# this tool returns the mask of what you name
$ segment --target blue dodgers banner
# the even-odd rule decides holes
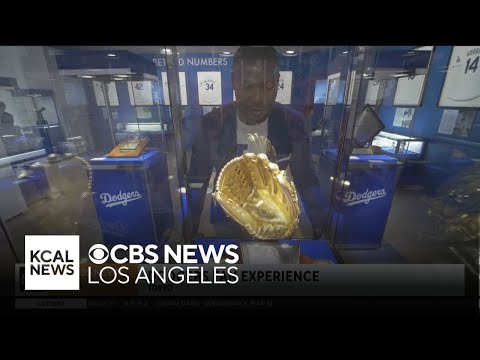
[[[152,216],[151,208],[146,181],[143,179],[145,172],[142,168],[137,170],[123,170],[96,172],[94,176],[93,189],[94,193],[93,197],[102,231],[105,243],[113,245],[124,242],[136,242],[141,244],[150,243],[155,243],[156,239],[154,225],[151,220]]]
[[[92,190],[94,202],[103,237],[103,242],[110,247],[119,244],[142,244],[159,243],[164,240],[161,233],[173,225],[173,210],[170,196],[161,195],[165,185],[153,185],[152,179],[160,182],[167,178],[166,159],[159,150],[150,150],[140,157],[134,158],[113,158],[103,157],[91,159],[92,173]]]
[[[396,158],[381,154],[374,154],[368,155],[358,154],[349,156],[349,164],[345,179],[336,179],[341,182],[335,195],[338,200],[338,206],[334,209],[332,222],[336,228],[335,244],[339,248],[379,248],[383,242],[383,237],[396,189],[397,180],[402,168],[402,164]],[[329,189],[334,178],[329,179],[327,175],[333,173],[338,156],[338,149],[328,149],[327,154],[328,161],[323,168],[319,168],[319,175],[322,189]],[[320,199],[326,214],[330,206],[328,199]],[[328,226],[325,222],[323,226]]]

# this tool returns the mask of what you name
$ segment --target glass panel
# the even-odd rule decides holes
[[[468,268],[478,275],[479,192],[478,175],[479,139],[476,128],[478,117],[476,100],[480,91],[480,83],[475,67],[478,57],[478,47],[426,46],[375,46],[357,49],[358,55],[355,59],[359,83],[358,100],[354,111],[350,111],[346,145],[346,158],[340,174],[346,180],[336,188],[336,201],[333,210],[331,233],[332,242],[346,262],[415,263],[466,263]],[[363,146],[356,145],[352,133],[368,104],[384,125],[383,131]]]
[[[92,244],[102,243],[111,246],[116,244],[241,243],[242,259],[247,262],[446,263],[466,262],[473,270],[478,264],[478,173],[479,145],[478,116],[480,85],[477,71],[479,46],[275,46],[271,47],[205,46],[114,46],[50,47],[0,46],[0,216],[22,261],[25,234],[80,234],[82,259]],[[298,196],[298,215],[293,200],[288,207],[284,204]],[[306,244],[315,242],[316,250],[311,252]],[[281,180],[274,188],[272,174]]]
[[[158,244],[183,242],[182,216],[170,110],[161,102],[162,92],[161,73],[152,58],[165,61],[164,47],[0,47],[3,73],[10,73],[13,85],[0,89],[0,99],[5,105],[0,126],[2,137],[0,158],[2,219],[5,223],[18,256],[23,261],[24,236],[30,234],[41,235],[80,234],[81,258],[88,259],[88,250],[92,244],[104,244],[109,247],[118,244]],[[8,67],[8,63],[18,63],[19,67]],[[35,73],[34,77],[26,76],[31,72]]]
[[[299,240],[326,239],[332,183],[336,169],[336,161],[332,159],[327,170],[320,170],[321,158],[327,156],[328,150],[337,150],[347,98],[347,85],[352,56],[350,47],[194,47],[177,47],[179,75],[184,73],[187,99],[182,100],[182,134],[187,183],[185,201],[191,221],[193,241],[221,240],[247,241],[244,251],[257,240],[273,240],[271,249],[277,251],[278,241],[288,239]],[[255,195],[245,182],[241,183],[241,176],[251,176],[238,170],[237,188],[224,189],[229,195],[223,200],[211,194],[219,194],[219,175],[231,160],[240,161],[245,153],[266,154],[269,162],[286,172],[286,178],[295,184],[299,206],[298,227],[288,235],[273,237],[270,225],[283,222],[273,214],[268,221],[262,214],[262,203],[253,199]],[[239,208],[248,208],[248,220],[243,221],[228,210],[224,203],[230,201]],[[266,138],[269,142],[248,140],[251,133]],[[252,261],[253,257],[244,252],[244,260]],[[248,221],[254,229],[248,230]]]

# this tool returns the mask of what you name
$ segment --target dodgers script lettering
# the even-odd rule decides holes
[[[119,205],[127,206],[128,203],[132,201],[141,199],[142,197],[138,191],[124,192],[120,190],[118,194],[103,193],[99,196],[102,202],[107,208]]]
[[[370,192],[368,188],[364,193],[357,193],[352,191],[345,193],[344,200],[347,206],[351,206],[362,203],[367,204],[371,201],[387,196],[385,189],[382,189],[371,191]]]

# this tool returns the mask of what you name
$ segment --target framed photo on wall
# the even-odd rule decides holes
[[[415,76],[403,77],[398,79],[395,93],[393,105],[396,106],[420,106],[422,98],[424,88],[426,80],[426,75],[413,75]]]
[[[480,46],[454,46],[450,58],[447,71],[441,93],[438,106],[443,107],[466,108],[480,108]]]
[[[187,101],[187,97],[186,80],[185,72],[179,72],[180,96],[181,94],[181,105],[188,105]],[[170,105],[169,93],[168,84],[168,79],[167,72],[162,72],[162,84],[164,101],[164,105]]]
[[[291,104],[292,82],[292,78],[293,76],[292,71],[280,71],[280,75],[277,94],[276,101],[283,104],[289,105]]]
[[[415,108],[397,108],[396,111],[394,119],[393,126],[401,127],[406,128],[410,128],[412,127],[414,118]]]
[[[99,81],[92,81],[96,100],[98,106],[106,106],[105,97],[104,93],[106,89],[108,92],[109,106],[119,106],[118,93],[117,95],[116,83],[113,81],[105,84]]]
[[[153,100],[152,85],[152,81],[127,81],[130,103],[131,106],[146,106],[154,104]]]
[[[380,105],[383,99],[383,94],[385,86],[385,81],[379,80],[369,80],[368,83],[367,91],[365,99],[365,104],[371,105],[373,106]]]
[[[208,72],[202,71],[197,72],[199,105],[203,106],[204,105],[209,106],[218,105],[222,105],[222,94],[221,73],[220,71]]]
[[[446,134],[455,136],[468,137],[472,128],[473,123],[476,115],[476,110],[470,110],[464,109],[460,110],[446,109],[443,112],[440,124],[438,129],[438,133]]]
[[[329,75],[327,79],[327,83],[326,96],[325,105],[333,105],[337,104],[338,100],[339,89],[340,83],[340,77],[341,73],[334,73],[336,74]]]
[[[326,99],[327,85],[327,80],[316,80],[315,84],[314,97],[314,104],[325,104]]]

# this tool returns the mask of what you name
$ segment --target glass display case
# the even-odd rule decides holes
[[[45,115],[52,121],[50,126],[58,128],[58,119],[51,91],[41,90],[8,90],[0,89],[0,95],[2,119],[0,123],[0,158],[4,162],[15,163],[18,159],[23,160],[34,158],[47,152],[51,153],[52,144],[48,133],[44,128],[49,126],[45,119]],[[61,134],[56,134],[55,140],[61,140]],[[8,115],[12,121],[2,121]],[[40,123],[39,119],[44,119]]]
[[[380,148],[382,152],[398,158],[399,159],[421,159],[424,152],[425,140],[421,138],[413,137],[382,131],[372,140],[372,146]]]
[[[127,51],[118,51],[114,53],[98,50],[96,51],[65,51],[55,57],[58,68],[58,74],[63,77],[72,77],[78,79],[83,79],[83,86],[87,94],[93,101],[88,104],[90,108],[100,120],[93,124],[98,131],[93,132],[93,140],[97,148],[102,147],[109,150],[123,142],[146,139],[160,146],[165,143],[164,138],[165,127],[159,105],[159,98],[160,78],[154,63]]]
[[[172,51],[174,71],[185,72],[188,103],[182,107],[188,115],[181,119],[183,146],[177,156],[185,160],[185,208],[188,213],[192,242],[203,243],[210,241],[237,241],[241,243],[243,261],[251,263],[262,261],[284,263],[297,263],[305,260],[294,252],[295,246],[279,242],[289,239],[302,243],[308,240],[315,242],[322,250],[315,254],[315,260],[334,257],[328,247],[322,247],[329,214],[331,183],[321,181],[325,175],[334,176],[334,168],[324,168],[321,162],[321,148],[338,147],[342,126],[342,119],[346,106],[344,99],[347,77],[351,63],[348,47],[329,47],[313,46],[309,48],[297,47],[294,51],[284,47],[235,47],[230,49],[222,47],[179,47]],[[254,216],[264,220],[252,220],[251,224],[240,221],[229,214],[215,196],[219,191],[219,180],[229,162],[240,161],[248,152],[253,154],[270,153],[262,143],[258,146],[249,143],[248,134],[256,134],[268,139],[276,157],[269,157],[270,166],[285,172],[287,179],[295,184],[299,207],[298,226],[284,238],[272,237],[262,243],[260,236],[274,228],[277,219],[264,219],[262,204],[269,203],[267,199],[257,204],[261,212]],[[320,79],[332,78],[328,106],[319,103],[312,90]],[[236,197],[239,207],[248,206],[249,199]],[[249,172],[240,175],[241,171],[236,174],[249,179]],[[261,227],[258,233],[248,228]],[[231,194],[247,193],[238,189]],[[251,183],[239,179],[236,184]],[[300,245],[300,254],[305,249]]]
[[[59,69],[58,74],[62,77],[81,79],[81,85],[94,102],[88,104],[96,119],[91,124],[97,129],[93,135],[95,151],[81,156],[88,158],[89,170],[89,186],[92,192],[92,198],[102,235],[102,241],[108,246],[120,244],[152,244],[168,242],[174,222],[173,209],[165,137],[165,130],[159,105],[158,90],[161,86],[155,64],[141,57],[126,51],[65,51],[55,57]],[[67,149],[72,148],[77,149],[82,142],[79,135],[71,137],[64,145]]]
[[[19,52],[29,53],[28,62],[24,64],[38,70],[34,80],[26,79],[21,71],[15,74],[20,85],[28,83],[33,89],[20,89],[16,86],[0,90],[0,99],[11,116],[1,113],[0,132],[3,138],[0,142],[0,217],[10,229],[13,246],[19,258],[23,257],[24,235],[29,234],[76,234],[80,236],[80,257],[88,259],[88,249],[93,244],[104,244],[109,247],[119,244],[159,244],[182,241],[182,218],[173,137],[166,138],[164,119],[165,112],[160,107],[160,75],[154,62],[127,50],[88,49],[76,47],[0,47],[1,56],[15,63]]]
[[[19,89],[17,84],[12,87],[0,87],[0,200],[4,205],[0,207],[0,218],[9,219],[20,214],[35,202],[44,198],[49,194],[50,189],[45,172],[42,166],[37,166],[38,160],[45,157],[53,152],[53,145],[62,139],[62,134],[59,128],[57,113],[51,90],[33,89]],[[46,119],[51,120],[49,124]]]
[[[101,243],[105,245],[163,243],[187,244],[239,242],[244,261],[258,262],[260,254],[269,262],[311,263],[327,258],[334,262],[342,257],[331,249],[378,248],[398,241],[392,229],[403,228],[412,209],[421,209],[416,219],[429,213],[423,204],[415,203],[421,195],[398,188],[398,172],[406,159],[419,159],[411,188],[417,191],[430,182],[436,159],[453,164],[467,158],[480,158],[477,153],[480,136],[474,122],[468,143],[463,149],[453,142],[445,143],[445,152],[432,153],[434,132],[441,119],[434,93],[446,74],[435,69],[446,69],[452,47],[445,46],[435,53],[433,72],[428,70],[434,52],[414,46],[275,46],[267,48],[254,46],[250,53],[237,46],[77,46],[33,47],[0,47],[0,71],[19,80],[15,87],[0,90],[0,99],[11,116],[2,114],[0,126],[0,216],[8,224],[20,255],[25,234],[80,234],[83,258],[90,244]],[[295,185],[298,210],[294,231],[272,243],[272,239],[260,239],[226,211],[215,197],[219,178],[228,163],[251,152],[269,154],[267,167],[279,172]],[[405,135],[394,133],[396,104],[415,106],[417,97],[408,98],[409,89],[420,89],[416,84],[398,78],[422,76],[422,107],[417,109],[414,122]],[[383,124],[371,127],[362,115],[368,102]],[[263,198],[251,211],[258,218],[274,215],[262,207],[269,199]],[[256,133],[269,141],[251,144],[248,135]],[[248,182],[238,168],[232,184]],[[231,203],[244,207],[238,191],[232,193]],[[382,131],[372,140],[361,131]],[[428,223],[424,227],[433,234],[439,227]],[[298,241],[297,247],[279,241]],[[368,145],[378,148],[378,152],[365,150]],[[49,134],[51,141],[47,145],[44,134]],[[271,226],[264,226],[259,233],[266,232]]]

